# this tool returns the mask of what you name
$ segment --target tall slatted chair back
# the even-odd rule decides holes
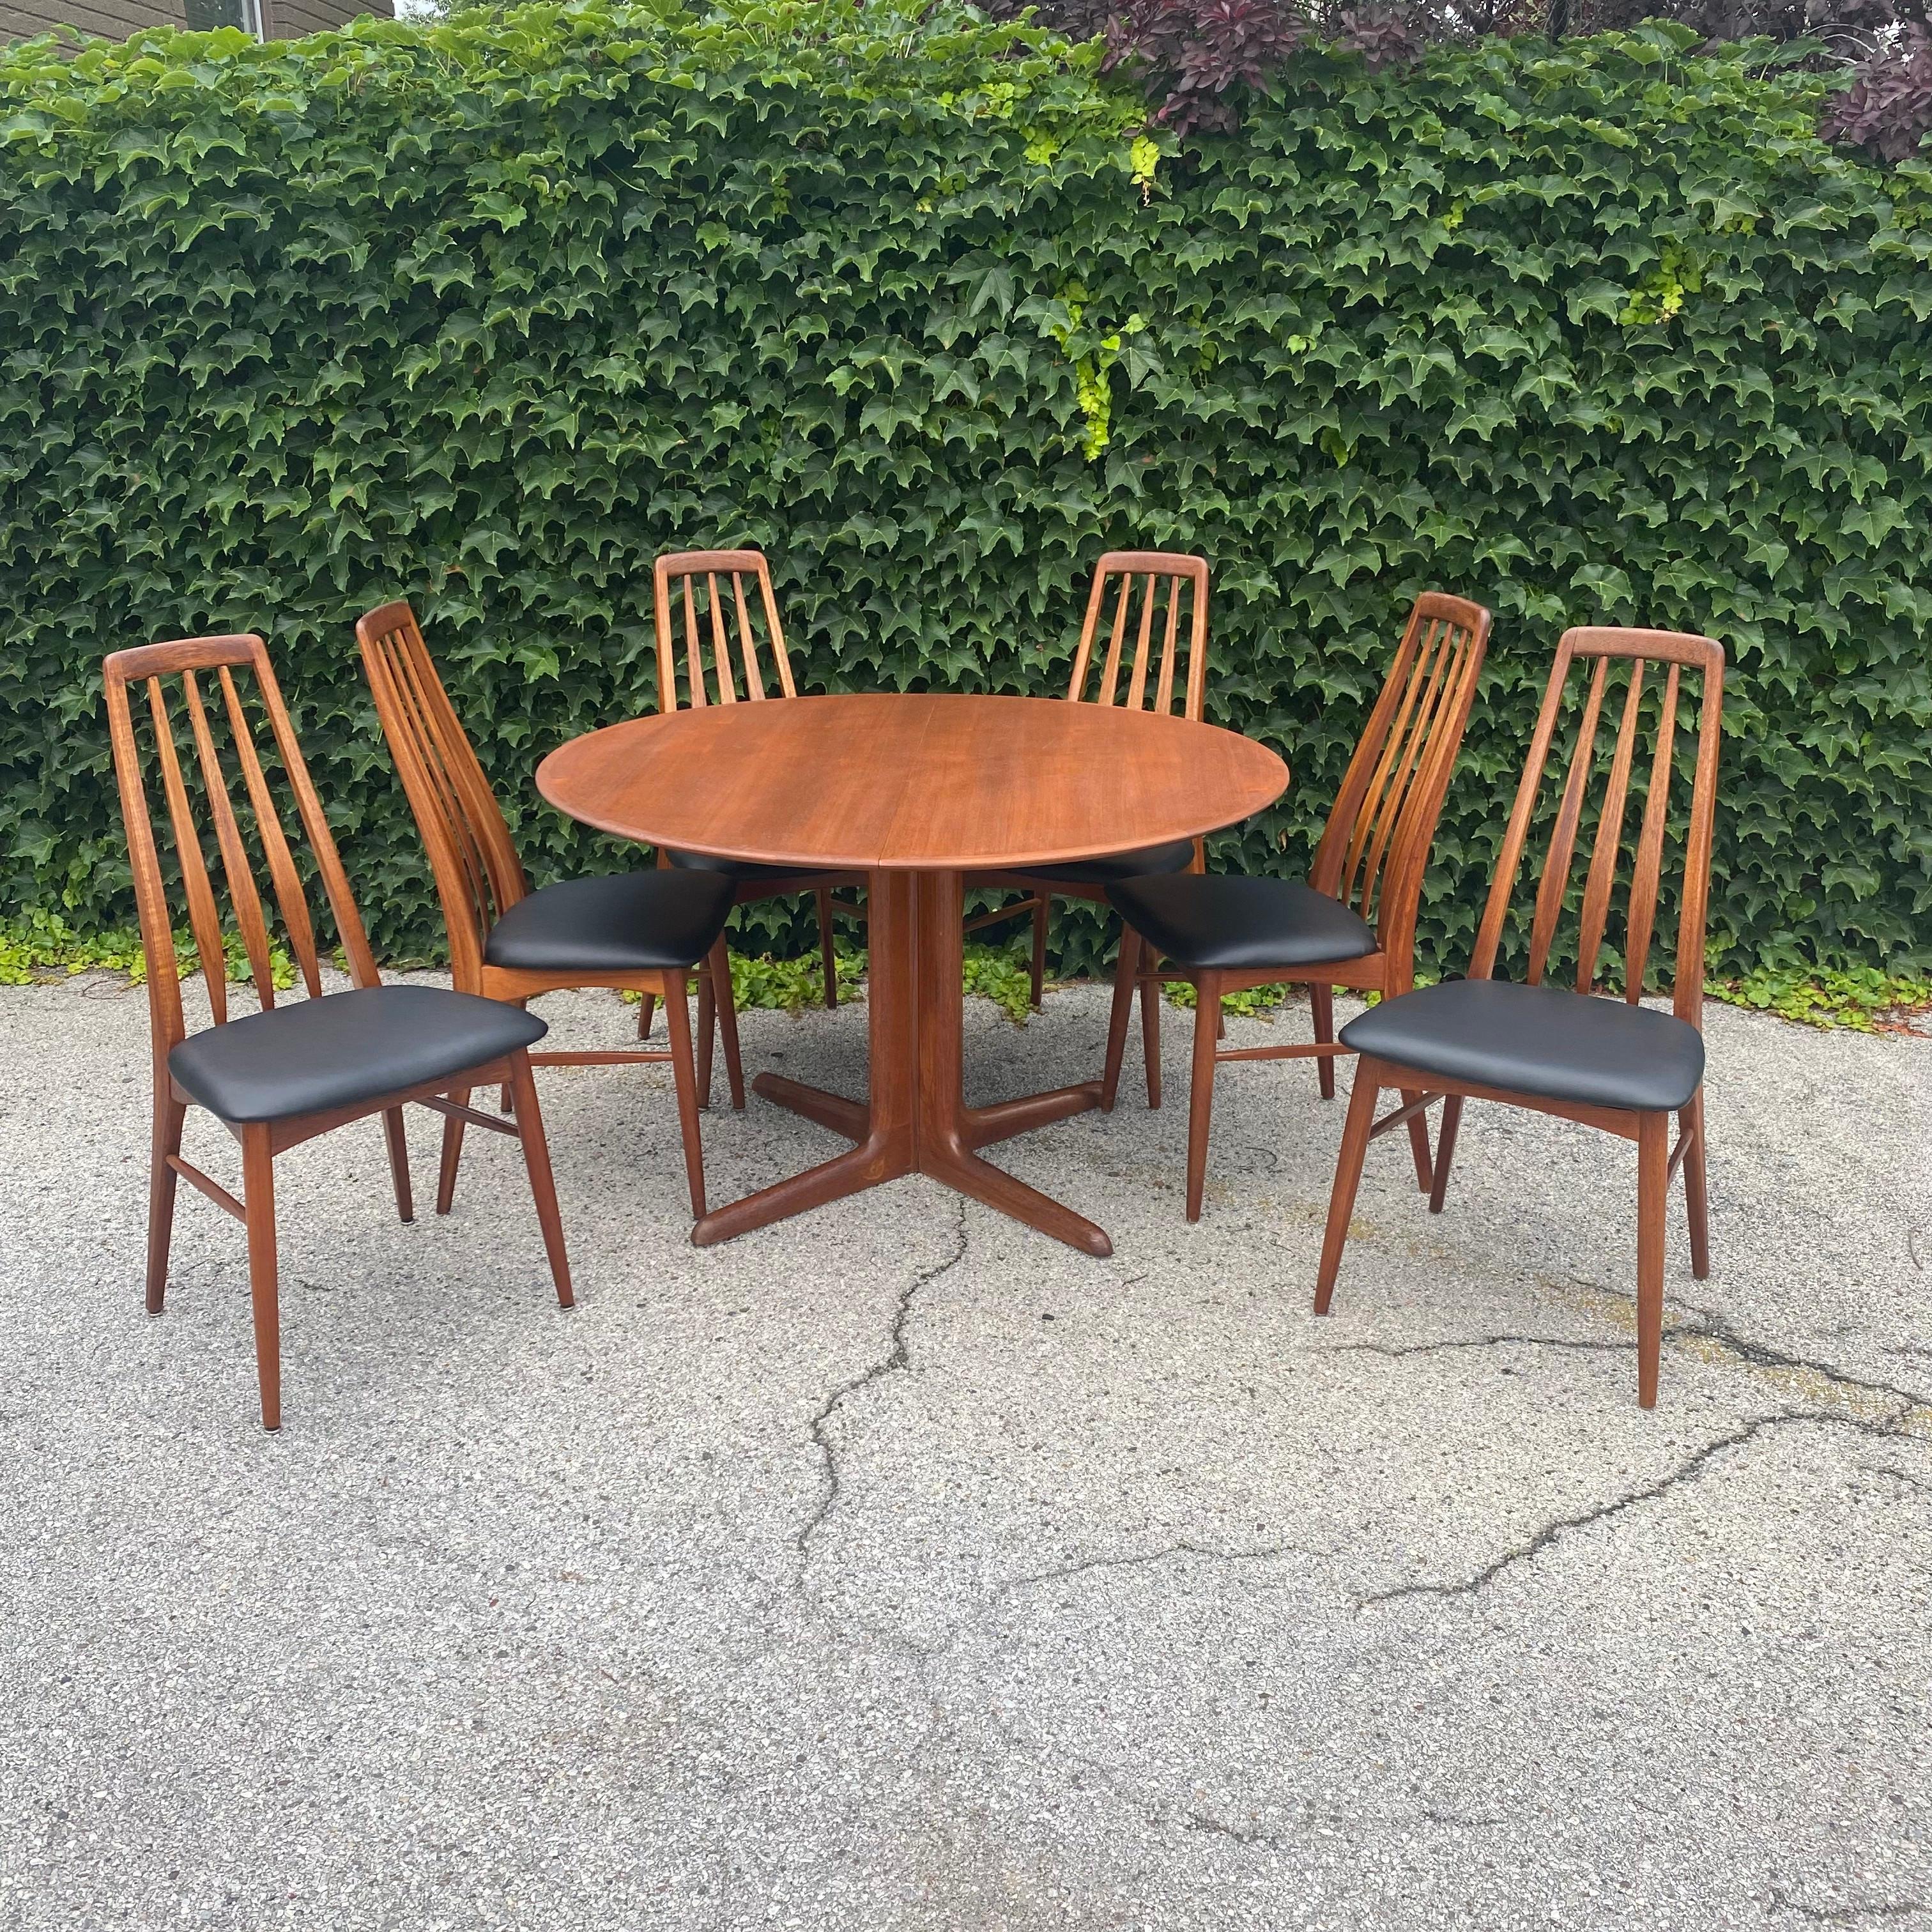
[[[1414,926],[1430,850],[1475,694],[1492,621],[1489,609],[1461,598],[1431,590],[1414,599],[1397,653],[1348,766],[1316,854],[1310,882],[1376,926],[1382,952],[1406,960],[1412,951]]]
[[[422,838],[448,932],[453,983],[460,991],[480,991],[483,946],[496,921],[528,892],[527,881],[495,796],[430,656],[411,605],[400,601],[370,610],[358,620],[356,632],[380,725]]]
[[[229,1018],[224,902],[262,1008],[275,1004],[275,952],[284,946],[310,996],[322,992],[316,927],[296,855],[304,842],[355,985],[371,987],[380,978],[365,931],[260,637],[250,634],[164,642],[115,652],[103,670],[112,751],[134,876],[158,1064],[186,1035],[168,876],[176,875],[215,1022]],[[158,790],[170,836],[166,864],[150,802]],[[278,917],[272,926],[258,885],[265,875]],[[277,798],[278,788],[292,796],[292,824]]]
[[[1634,1004],[1642,992],[1655,931],[1667,844],[1672,844],[1671,788],[1687,752],[1693,769],[1680,850],[1682,880],[1674,970],[1673,1006],[1678,1017],[1696,1024],[1701,1018],[1706,932],[1724,660],[1720,645],[1700,635],[1616,627],[1575,627],[1561,638],[1468,969],[1472,979],[1492,976],[1547,766],[1566,710],[1577,720],[1532,913],[1526,978],[1542,982],[1566,908],[1577,896],[1570,881],[1581,835],[1590,831],[1590,853],[1578,910],[1574,985],[1582,993],[1595,991],[1619,873],[1629,866],[1622,930],[1623,997]],[[1680,728],[1691,680],[1700,681],[1693,731]],[[1619,718],[1605,764],[1600,726],[1608,710]],[[1642,792],[1634,829],[1630,824],[1633,789]],[[1573,672],[1581,693],[1572,701]]]
[[[1096,565],[1067,693],[1069,699],[1173,716],[1178,697],[1182,716],[1198,722],[1204,716],[1208,664],[1208,568],[1204,557],[1180,554],[1122,551],[1102,554]]]
[[[658,557],[654,566],[654,600],[661,710],[796,694],[766,559],[755,550],[722,550],[670,554]]]

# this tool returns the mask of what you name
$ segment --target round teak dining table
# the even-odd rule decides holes
[[[627,840],[794,871],[862,871],[868,875],[869,1094],[860,1102],[768,1072],[756,1077],[754,1092],[855,1142],[851,1150],[702,1216],[692,1238],[708,1246],[910,1173],[922,1173],[1084,1251],[1104,1257],[1112,1246],[1103,1228],[985,1160],[980,1149],[1099,1105],[1098,1081],[978,1107],[965,1106],[962,1089],[962,877],[1098,857],[1198,836],[1238,821],[1271,803],[1288,785],[1288,767],[1274,752],[1229,730],[1170,716],[1062,700],[998,696],[874,694],[740,700],[634,719],[585,734],[549,754],[536,774],[540,794],[567,816]]]

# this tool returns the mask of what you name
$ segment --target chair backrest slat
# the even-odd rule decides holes
[[[1629,898],[1625,998],[1633,1003],[1640,998],[1654,932],[1667,816],[1667,798],[1672,769],[1680,667],[1672,663],[1668,673]]]
[[[173,736],[173,726],[160,677],[146,680],[146,692],[176,852],[188,903],[190,928],[202,969],[214,1018],[218,1024],[227,1018],[226,954],[220,934],[220,920],[197,827],[194,821]]]
[[[357,624],[357,638],[382,729],[423,841],[448,934],[453,982],[460,991],[480,990],[483,948],[493,925],[528,892],[527,880],[490,783],[434,663],[410,604],[400,601],[366,613]]]
[[[218,667],[231,736],[238,754],[244,783],[286,936],[303,975],[305,989],[311,998],[321,993],[319,954],[305,896],[230,665]]]
[[[1569,875],[1596,766],[1598,725],[1609,677],[1621,666],[1628,671],[1620,719],[1604,785],[1579,917],[1576,983],[1580,992],[1594,991],[1624,849],[1629,792],[1648,704],[1647,666],[1666,666],[1627,897],[1623,997],[1634,1004],[1643,992],[1660,901],[1678,747],[1678,715],[1685,675],[1701,677],[1690,799],[1684,830],[1673,998],[1677,1014],[1695,1024],[1701,1018],[1705,933],[1721,718],[1724,652],[1712,639],[1693,634],[1594,626],[1568,630],[1560,640],[1472,957],[1470,977],[1492,976],[1540,788],[1574,669],[1589,665],[1575,744],[1537,892],[1527,965],[1531,982],[1541,980],[1552,958],[1556,931],[1570,898]]]
[[[1175,586],[1170,585],[1155,706],[1159,715],[1171,715],[1177,660],[1177,641],[1181,598],[1173,592]]]
[[[1396,655],[1338,792],[1311,868],[1310,883],[1376,926],[1378,946],[1405,970],[1413,950],[1414,926],[1428,854],[1471,710],[1493,619],[1488,608],[1461,598],[1431,590],[1414,599]]]
[[[1586,993],[1594,990],[1596,964],[1607,922],[1618,855],[1621,847],[1629,778],[1644,685],[1645,664],[1639,660],[1632,667],[1610,771],[1587,874],[1579,939],[1576,991]]]
[[[1592,675],[1556,820],[1553,828],[1535,902],[1527,975],[1529,984],[1540,983],[1558,916],[1564,903],[1584,796],[1594,764],[1608,660],[1600,658]]]
[[[183,689],[205,790],[215,827],[224,880],[260,1005],[266,1010],[274,1005],[274,994],[270,943],[260,898],[207,715],[194,671],[183,673]]]
[[[1112,622],[1091,701],[1109,706],[1122,701],[1122,668],[1126,665],[1125,706],[1145,710],[1151,682],[1156,712],[1173,715],[1182,603],[1190,604],[1182,715],[1198,722],[1205,708],[1208,568],[1204,557],[1154,551],[1106,553],[1097,562],[1066,694],[1070,700],[1084,701],[1100,626],[1114,580]],[[1166,617],[1156,675],[1153,653],[1156,607],[1165,601]],[[1132,639],[1131,664],[1126,663],[1130,635]]]
[[[660,710],[670,712],[683,702],[694,708],[710,704],[762,700],[771,696],[758,632],[761,617],[770,658],[769,673],[783,697],[796,695],[768,563],[759,551],[734,549],[667,554],[656,560],[653,584]],[[746,590],[746,579],[756,582],[759,595],[755,613]]]
[[[104,680],[110,734],[141,928],[158,1066],[185,1033],[165,869],[149,800],[148,769],[158,769],[190,926],[217,1024],[227,1018],[226,959],[219,904],[206,860],[165,683],[177,677],[196,754],[196,774],[220,853],[224,886],[262,1006],[273,1005],[273,949],[245,828],[230,781],[236,768],[286,936],[311,994],[321,991],[314,925],[288,837],[249,718],[249,677],[254,708],[266,718],[280,768],[326,893],[354,983],[373,986],[378,978],[364,931],[261,639],[251,635],[188,639],[124,650],[106,659]],[[218,712],[205,703],[195,674],[218,673],[224,703]],[[144,686],[146,754],[129,688]]]
[[[706,572],[708,607],[711,626],[712,666],[720,704],[737,702],[736,665],[726,634],[716,572]],[[762,695],[761,689],[754,694],[748,686],[746,696]]]

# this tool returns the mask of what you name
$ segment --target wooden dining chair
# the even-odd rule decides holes
[[[1329,1311],[1369,1140],[1443,1097],[1430,1208],[1442,1210],[1464,1100],[1490,1100],[1598,1127],[1637,1143],[1638,1400],[1644,1408],[1655,1404],[1660,1366],[1667,1191],[1682,1169],[1694,1276],[1709,1274],[1701,1027],[1706,916],[1720,742],[1724,652],[1706,636],[1631,628],[1582,626],[1562,638],[1466,978],[1418,990],[1376,1006],[1342,1029],[1342,1042],[1358,1055],[1322,1252],[1314,1308]],[[1574,670],[1580,674],[1576,731],[1532,912],[1523,979],[1498,980],[1494,970],[1526,844]],[[1684,832],[1672,1013],[1641,1006],[1670,830],[1670,794],[1678,758],[1679,706],[1691,680],[1700,685],[1688,812]],[[1570,880],[1598,767],[1600,728],[1614,669],[1622,684],[1619,723],[1602,781],[1572,956],[1556,950],[1557,934],[1576,896]],[[1616,884],[1627,861],[1620,1000],[1596,995]],[[1378,1122],[1374,1112],[1383,1088],[1417,1095]],[[1633,844],[1624,832],[1634,776],[1640,779],[1643,802]],[[1545,983],[1553,963],[1575,959],[1574,988]],[[1644,732],[1651,734],[1647,761],[1638,749]]]
[[[795,697],[797,694],[766,558],[754,549],[668,553],[655,560],[653,585],[660,710]],[[836,915],[863,920],[862,908],[834,894],[864,884],[859,873],[802,871],[693,853],[668,851],[659,856],[665,866],[719,874],[731,880],[735,905],[809,892],[816,902],[826,1006],[838,1004],[833,920]],[[640,1036],[650,1030],[651,1009],[648,998],[640,1018]],[[755,598],[747,598],[747,580],[755,588]]]
[[[1105,553],[1096,563],[1066,694],[1068,700],[1115,706],[1202,722],[1204,710],[1208,668],[1208,565],[1202,556],[1153,551]],[[1042,1001],[1048,926],[1052,899],[1060,896],[1105,904],[1112,881],[1144,874],[1202,871],[1204,846],[1198,838],[1024,871],[974,875],[968,886],[1019,890],[1023,898],[970,919],[968,933],[1026,916],[1030,921],[1030,992],[1034,1007]],[[1150,988],[1142,1004],[1144,1035],[1152,1042],[1157,1030],[1156,992]],[[1158,1082],[1157,1047],[1148,1048],[1150,1082]],[[1157,1083],[1149,1087],[1150,1101],[1157,1104]]]
[[[1139,985],[1144,1011],[1164,981],[1191,982],[1196,993],[1186,1174],[1186,1219],[1202,1214],[1215,1069],[1223,1061],[1316,1058],[1322,1097],[1334,1094],[1333,1003],[1336,986],[1390,998],[1412,987],[1417,913],[1430,848],[1473,701],[1492,620],[1486,607],[1432,590],[1414,599],[1400,644],[1344,778],[1306,883],[1265,877],[1174,874],[1120,880],[1106,891],[1124,920],[1102,1084],[1102,1107],[1114,1104],[1134,989]],[[1313,1042],[1222,1048],[1222,995],[1250,986],[1304,982],[1310,987]],[[1412,1141],[1419,1185],[1431,1184],[1426,1124],[1412,1115]],[[1160,1100],[1157,1029],[1144,1030],[1150,1105]]]
[[[278,1270],[272,1166],[276,1156],[316,1135],[374,1114],[382,1116],[398,1210],[405,1222],[413,1218],[402,1108],[412,1102],[520,1138],[559,1302],[572,1304],[568,1264],[528,1050],[547,1029],[520,1010],[459,992],[382,983],[361,918],[260,637],[239,634],[160,643],[113,653],[104,662],[106,704],[141,930],[152,1022],[154,1085],[146,1306],[159,1314],[164,1304],[177,1180],[184,1178],[245,1226],[262,1423],[272,1430],[280,1425]],[[203,974],[214,1024],[188,1034],[160,845],[149,808],[150,768],[158,771],[192,941]],[[316,930],[271,774],[278,771],[330,910],[352,988],[323,993]],[[189,1106],[206,1108],[239,1142],[244,1180],[240,1198],[180,1156]],[[212,826],[225,896],[261,1010],[230,1018],[223,919],[203,842],[203,826]],[[258,863],[266,871],[280,916],[280,941],[298,968],[308,998],[284,1004],[277,997],[275,945],[256,882]],[[470,1112],[464,1098],[476,1085],[506,1084],[515,1100],[513,1121]],[[176,734],[185,719],[193,761],[184,760]],[[146,688],[140,722],[128,694],[135,684]]]
[[[728,882],[706,874],[650,870],[559,882],[531,892],[501,810],[428,650],[411,605],[397,601],[368,612],[357,622],[357,638],[382,731],[423,840],[447,931],[452,982],[460,991],[518,1004],[554,990],[596,987],[634,992],[666,1004],[670,1050],[634,1048],[545,1052],[530,1056],[536,1066],[671,1063],[693,1217],[702,1218],[706,1208],[699,1111],[710,1100],[713,1027],[721,1034],[733,1106],[745,1106],[736,1017],[722,930],[733,901]],[[466,1116],[452,1113],[446,1120],[436,1208],[450,1211]],[[692,973],[698,974],[698,1046],[694,1054],[686,993]]]

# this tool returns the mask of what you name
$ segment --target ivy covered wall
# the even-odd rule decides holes
[[[169,634],[256,628],[268,636],[380,944],[416,953],[436,944],[430,885],[355,664],[355,615],[400,592],[413,598],[538,876],[626,862],[536,800],[530,774],[560,739],[656,705],[650,564],[662,548],[752,542],[771,553],[802,677],[810,687],[1061,689],[1094,557],[1110,545],[1200,549],[1215,571],[1211,717],[1280,748],[1296,780],[1280,810],[1217,842],[1218,864],[1303,867],[1413,591],[1430,584],[1482,598],[1498,614],[1485,686],[1444,818],[1423,929],[1426,964],[1460,965],[1555,638],[1568,622],[1632,621],[1710,632],[1732,659],[1713,923],[1716,965],[1926,962],[1932,892],[1932,167],[1879,172],[1817,142],[1818,80],[1766,66],[1750,46],[1693,56],[1682,28],[1564,44],[1490,42],[1383,73],[1315,53],[1234,137],[1136,139],[1142,106],[1098,79],[1093,56],[944,4],[927,17],[805,0],[709,10],[580,0],[422,24],[370,21],[295,44],[162,34],[68,58],[36,44],[0,56],[0,910],[48,907],[85,930],[130,916],[97,676],[105,651]],[[1066,964],[1089,964],[1104,928],[1082,910],[1059,932]]]

